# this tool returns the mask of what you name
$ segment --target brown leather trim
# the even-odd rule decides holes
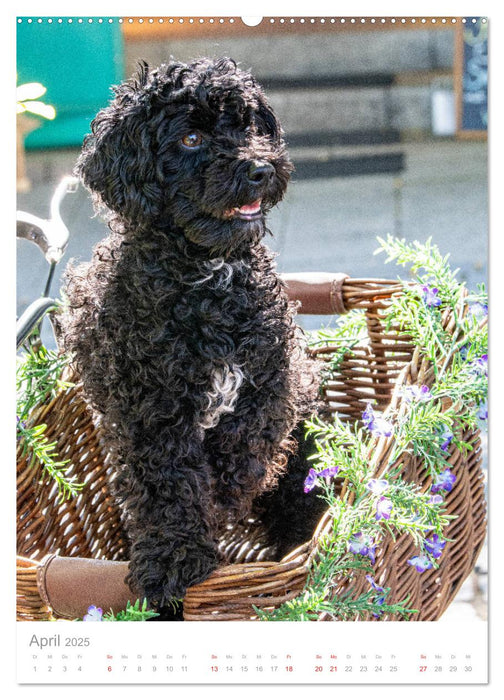
[[[125,609],[128,601],[134,602],[139,596],[130,590],[124,581],[128,571],[128,562],[122,562],[51,555],[42,561],[37,570],[37,584],[41,598],[53,611],[55,615],[70,619],[83,618],[91,604],[100,608],[106,613],[111,609],[115,612]]]
[[[303,314],[332,315],[336,314],[340,315],[347,312],[343,300],[343,283],[349,276],[343,273],[310,272],[306,273],[285,273],[280,276],[286,286],[286,290],[290,301],[297,301],[301,303],[297,313]]]
[[[331,284],[330,296],[331,300],[331,306],[334,314],[341,315],[346,314],[348,310],[345,307],[343,297],[343,285],[345,281],[349,276],[345,274],[342,273],[335,275]]]

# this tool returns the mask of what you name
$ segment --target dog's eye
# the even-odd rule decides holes
[[[195,148],[199,147],[202,143],[203,139],[200,133],[196,132],[190,132],[182,137],[181,141],[184,146],[188,148]]]

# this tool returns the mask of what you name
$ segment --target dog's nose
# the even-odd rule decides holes
[[[256,185],[265,183],[266,181],[270,180],[274,172],[274,167],[270,163],[260,162],[252,162],[249,167],[247,175],[249,182]]]

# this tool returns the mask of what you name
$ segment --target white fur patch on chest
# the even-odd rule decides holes
[[[235,365],[229,366],[219,367],[213,370],[211,377],[211,386],[206,396],[208,404],[199,423],[200,427],[206,430],[215,427],[224,413],[233,413],[238,396],[239,389],[243,381],[243,372]]]
[[[217,282],[217,288],[227,289],[231,281],[233,274],[233,266],[230,264],[225,262],[223,258],[214,258],[201,264],[201,270],[203,273],[203,277],[201,277],[192,282],[192,286],[195,287],[202,285],[211,280]]]

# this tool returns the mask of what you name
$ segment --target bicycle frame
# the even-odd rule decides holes
[[[48,276],[42,297],[32,302],[17,321],[16,328],[16,345],[17,349],[39,330],[43,319],[49,312],[57,308],[58,302],[49,296],[55,269],[66,250],[69,238],[69,230],[61,218],[60,205],[66,194],[76,192],[79,179],[68,176],[62,179],[54,192],[50,205],[50,219],[43,219],[23,211],[17,210],[16,238],[23,238],[35,244],[41,250],[49,265]]]

